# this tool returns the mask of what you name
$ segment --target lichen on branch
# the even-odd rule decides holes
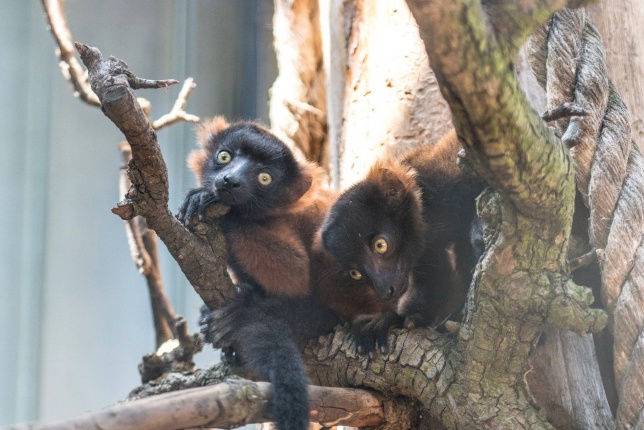
[[[532,428],[549,428],[549,424],[534,409],[523,381],[529,357],[542,331],[548,324],[577,331],[598,331],[605,325],[606,315],[600,310],[589,309],[588,290],[571,283],[566,259],[575,197],[574,170],[570,153],[532,108],[520,88],[514,73],[514,55],[529,33],[544,22],[555,11],[567,5],[567,1],[494,2],[494,7],[477,0],[408,0],[442,92],[453,113],[453,122],[469,163],[492,187],[479,198],[478,211],[485,224],[486,251],[477,268],[465,312],[466,316],[455,345],[455,379],[446,394],[451,400],[442,414],[443,420],[457,426],[523,428],[528,422]]]

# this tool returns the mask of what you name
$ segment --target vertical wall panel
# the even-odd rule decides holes
[[[0,325],[3,329],[0,335],[0,393],[0,424],[13,420],[16,406],[15,391],[17,386],[18,344],[19,334],[18,330],[20,293],[21,232],[23,227],[24,187],[24,171],[23,167],[25,151],[23,144],[25,139],[24,118],[26,114],[25,84],[25,67],[26,63],[24,47],[28,44],[29,31],[24,22],[29,22],[29,7],[24,7],[20,0],[0,1],[0,41],[2,41],[2,61],[0,61],[0,71],[4,84],[0,86],[0,117],[2,121],[2,138],[0,144]]]
[[[28,36],[29,50],[26,59],[26,90],[23,94],[26,101],[26,108],[24,118],[24,158],[22,163],[24,184],[23,191],[23,202],[21,218],[22,227],[21,231],[20,292],[18,327],[18,360],[16,372],[17,382],[15,393],[16,410],[14,420],[19,421],[35,420],[38,407],[38,390],[42,312],[42,286],[44,278],[45,258],[43,242],[48,206],[46,185],[49,148],[48,139],[50,127],[49,118],[51,74],[49,66],[54,64],[55,60],[51,58],[51,50],[46,48],[47,34],[42,33],[42,10],[38,3],[32,1],[29,5]]]

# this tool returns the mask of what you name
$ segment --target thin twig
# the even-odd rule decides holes
[[[560,119],[567,118],[583,116],[588,116],[588,112],[580,106],[572,102],[566,102],[554,108],[543,113],[541,116],[544,121],[549,122],[555,121]]]
[[[596,262],[598,262],[598,256],[597,251],[598,250],[594,249],[589,252],[579,257],[569,260],[569,265],[571,273],[572,272],[582,267],[584,267]]]
[[[72,43],[72,38],[64,11],[63,0],[41,0],[45,13],[49,28],[58,46],[58,56],[60,59],[60,66],[62,74],[72,85],[74,90],[74,94],[87,103],[94,106],[101,106],[98,98],[93,92],[90,87],[88,77],[75,56],[74,47]]]
[[[182,120],[188,122],[196,123],[201,120],[198,116],[186,113],[184,109],[187,103],[188,98],[196,86],[192,77],[188,77],[185,81],[172,109],[169,113],[162,116],[151,124],[156,131]]]
[[[134,77],[131,83],[131,88],[136,89],[153,89],[166,88],[170,86],[178,83],[179,81],[175,79],[168,79],[160,80],[146,79]]]
[[[75,51],[72,37],[64,10],[63,0],[41,0],[49,28],[57,44],[57,55],[60,61],[61,72],[66,80],[72,85],[75,95],[88,104],[100,107],[100,103],[90,86],[88,76],[75,56]],[[200,121],[199,117],[188,113],[184,110],[189,96],[192,90],[196,86],[192,78],[187,78],[171,112],[154,121],[152,125],[155,131],[181,121],[196,123]],[[150,80],[133,77],[131,84],[132,89],[163,88],[179,82],[175,80]]]

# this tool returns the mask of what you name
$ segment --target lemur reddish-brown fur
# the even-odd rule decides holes
[[[341,319],[352,320],[356,315],[380,313],[385,309],[371,288],[361,285],[351,288],[352,280],[345,277],[315,235],[335,197],[324,185],[326,180],[323,170],[311,163],[296,160],[286,145],[261,126],[250,123],[229,124],[222,118],[216,118],[202,126],[199,136],[201,148],[194,151],[189,158],[189,165],[196,175],[200,187],[190,191],[181,206],[178,217],[191,230],[199,220],[209,203],[219,202],[230,206],[230,211],[219,220],[227,242],[229,257],[228,264],[241,292],[239,298],[213,311],[203,310],[201,324],[206,340],[230,353],[234,351],[237,359],[259,377],[273,382],[272,413],[280,430],[303,429],[308,427],[307,377],[296,344],[330,331]]]
[[[286,146],[261,126],[250,123],[229,124],[220,116],[203,125],[199,133],[201,148],[193,151],[188,160],[189,167],[195,172],[199,185],[200,201],[208,201],[209,196],[231,206],[231,211],[221,220],[231,260],[231,268],[236,277],[263,289],[270,294],[292,297],[303,297],[310,293],[309,280],[310,257],[313,237],[333,199],[333,193],[325,187],[325,179],[323,170],[312,163],[296,160]],[[225,175],[224,169],[244,156],[245,167],[249,167],[248,154],[263,145],[266,152],[275,151],[275,160],[258,160],[258,166],[249,168],[256,174],[245,182],[251,190],[240,197],[230,194],[237,192],[240,187],[228,186],[220,179],[219,196],[215,197],[212,188],[216,181],[216,168],[222,168],[224,178],[232,179]],[[190,211],[190,201],[181,207],[179,216],[189,228],[194,225],[195,219],[206,206]],[[227,152],[240,151],[227,164],[217,163],[216,154],[225,151],[227,147]],[[263,187],[256,179],[262,169],[272,171],[272,182]],[[234,180],[244,181],[247,171]],[[239,174],[240,170],[233,170],[230,175]]]
[[[404,325],[408,327],[435,325],[447,317],[456,313],[464,302],[474,266],[482,250],[482,243],[472,243],[479,237],[480,225],[476,216],[475,199],[483,187],[479,181],[464,174],[456,164],[457,154],[460,147],[456,135],[453,131],[433,145],[424,146],[409,153],[401,161],[383,160],[377,162],[365,178],[344,192],[330,210],[322,230],[323,244],[346,273],[352,274],[366,285],[371,285],[383,302],[389,303],[390,310],[380,315],[361,317],[354,321],[353,329],[360,352],[371,352],[376,344],[386,351],[386,333],[389,327]]]

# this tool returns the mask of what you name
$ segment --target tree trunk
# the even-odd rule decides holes
[[[322,27],[327,78],[329,138],[333,183],[343,189],[363,177],[374,160],[385,155],[394,155],[416,146],[436,140],[451,127],[451,114],[441,95],[436,79],[430,68],[427,56],[414,19],[403,0],[366,1],[362,0],[321,0],[321,13],[325,23]]]
[[[329,139],[333,164],[337,156],[336,178],[341,188],[345,188],[363,175],[375,158],[388,154],[396,155],[416,146],[430,143],[451,127],[451,115],[440,92],[413,18],[405,2],[393,0],[377,2],[321,0],[321,11],[323,18],[322,28],[327,76]],[[535,386],[536,400],[552,421],[586,428],[591,423],[597,423],[597,428],[609,428],[614,424],[601,383],[596,356],[586,353],[594,348],[592,336],[570,336],[557,330],[550,330],[547,341],[539,348],[535,370],[527,378]],[[517,66],[521,85],[537,112],[545,112],[545,96],[529,70],[524,53],[519,54]],[[572,378],[577,369],[584,369],[592,378]],[[536,390],[547,380],[550,390]],[[325,9],[328,13],[328,22],[324,20]]]
[[[531,360],[531,370],[526,376],[526,381],[533,397],[553,425],[558,428],[595,429],[610,429],[614,427],[614,422],[601,377],[593,336],[588,334],[581,336],[568,332],[552,329],[545,333]],[[540,112],[546,111],[546,97],[531,71],[525,53],[522,49],[517,58],[517,70],[521,87],[526,93],[534,109]],[[612,373],[612,367],[606,370]]]
[[[601,1],[587,9],[604,41],[607,63],[611,80],[615,85],[630,113],[633,128],[632,137],[640,149],[644,149],[644,99],[642,95],[644,88],[644,40],[641,36],[644,23],[644,3],[640,0],[614,0],[610,1]]]

